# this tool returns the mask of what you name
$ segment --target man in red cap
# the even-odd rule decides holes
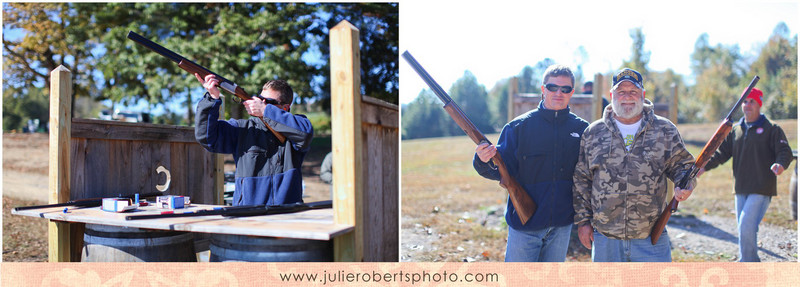
[[[768,207],[772,196],[777,195],[777,178],[788,166],[792,160],[792,152],[784,132],[779,126],[772,123],[760,112],[763,94],[760,90],[754,88],[742,104],[742,109],[744,116],[732,130],[706,165],[704,170],[710,170],[724,163],[733,156],[733,172],[735,183],[735,201],[739,238],[739,262],[759,262],[757,242],[757,236],[758,226]],[[699,176],[705,171],[701,169]]]

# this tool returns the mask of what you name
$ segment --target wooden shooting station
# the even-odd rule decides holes
[[[231,234],[331,241],[335,261],[397,261],[399,257],[398,169],[399,139],[399,110],[397,106],[361,95],[360,88],[359,31],[352,25],[343,20],[330,31],[331,58],[333,174],[333,209],[313,210],[291,214],[230,218],[216,216],[125,221],[123,216],[147,212],[155,207],[142,208],[134,213],[114,213],[101,211],[99,207],[71,209],[65,213],[64,208],[34,209],[13,213],[51,219],[49,225],[49,262],[80,261],[85,224],[90,224],[222,234]],[[155,186],[164,183],[164,176],[155,171],[161,165],[171,173],[171,186],[164,194],[191,196],[191,209],[223,204],[223,156],[207,152],[194,140],[194,128],[186,127],[81,119],[71,119],[72,76],[70,71],[61,66],[51,72],[49,203],[63,203],[71,200],[98,197],[107,197],[155,191]]]

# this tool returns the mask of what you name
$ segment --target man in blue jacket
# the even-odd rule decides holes
[[[500,175],[496,167],[490,160],[498,151],[512,176],[520,183],[538,206],[537,210],[525,225],[522,224],[513,205],[508,200],[505,218],[509,227],[505,262],[561,262],[565,260],[573,221],[574,211],[572,202],[573,172],[578,158],[581,135],[589,123],[570,112],[568,104],[574,92],[574,75],[568,67],[554,64],[546,69],[541,89],[543,98],[537,109],[521,115],[504,126],[496,146],[485,144],[478,145],[473,162],[474,167],[479,174],[489,179],[500,180]]]
[[[304,115],[294,115],[289,112],[293,98],[293,90],[284,80],[269,80],[263,87],[261,94],[266,100],[255,97],[242,103],[252,117],[248,119],[231,119],[226,121],[219,119],[219,108],[222,103],[218,86],[219,82],[212,73],[204,78],[194,74],[207,90],[202,100],[198,103],[195,130],[196,139],[204,148],[212,152],[232,154],[236,165],[233,205],[271,205],[302,202],[302,181],[301,168],[304,156],[308,152],[313,135],[313,128],[309,120]],[[269,128],[285,136],[287,140],[282,144]]]

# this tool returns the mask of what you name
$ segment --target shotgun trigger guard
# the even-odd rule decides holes
[[[166,177],[166,181],[165,184],[161,185],[156,185],[157,190],[162,192],[166,191],[169,187],[171,180],[171,176],[169,170],[162,166],[159,166],[156,170],[157,173],[165,173]]]

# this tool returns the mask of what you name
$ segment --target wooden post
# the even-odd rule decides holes
[[[602,105],[604,81],[602,73],[597,73],[594,78],[592,94],[593,95],[592,104],[592,119],[588,122],[592,122],[598,119],[602,118],[603,112]]]
[[[670,87],[671,89],[670,94],[669,105],[669,109],[668,113],[670,121],[677,126],[678,121],[677,110],[677,83],[672,83]],[[665,199],[665,204],[668,204],[674,196],[674,189],[675,185],[672,181],[668,181],[668,186],[667,195]]]
[[[225,205],[224,198],[225,189],[224,166],[224,154],[214,153],[214,190],[217,191],[213,196],[214,204],[221,205]],[[223,105],[220,105],[219,110],[219,114],[223,116],[223,120],[225,115],[225,102],[223,99]]]
[[[677,91],[678,87],[676,83],[672,83],[671,86],[671,99],[669,109],[669,117],[672,122],[677,125],[678,121],[678,98]]]
[[[330,30],[331,96],[333,171],[333,197],[334,223],[351,225],[355,227],[353,232],[334,238],[334,257],[336,261],[363,261],[363,207],[362,129],[360,78],[359,30],[347,21],[342,21]]]
[[[219,205],[224,205],[224,191],[225,193],[224,184],[224,154],[214,154],[214,189],[212,190],[218,191],[213,194],[213,203]]]
[[[508,103],[508,109],[507,122],[511,122],[516,116],[514,99],[518,92],[518,78],[513,76],[510,80],[509,85],[510,85],[507,103]]]
[[[61,65],[50,73],[50,111],[49,122],[50,126],[49,143],[49,203],[63,203],[70,201],[70,148],[71,126],[71,107],[72,87],[71,72],[65,67]],[[70,223],[64,222],[50,221],[48,225],[49,233],[49,262],[69,262],[71,257]]]

